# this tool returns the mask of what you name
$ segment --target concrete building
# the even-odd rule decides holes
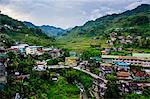
[[[39,55],[43,54],[42,49],[44,47],[40,46],[29,46],[25,48],[26,55],[27,54],[32,54],[30,55],[36,54],[34,55]]]
[[[25,51],[25,48],[29,46],[28,44],[17,44],[19,45],[11,46],[11,49],[17,49],[22,53],[26,52]]]
[[[138,57],[132,56],[122,56],[108,55],[102,55],[101,57],[104,62],[109,63],[124,62],[128,64],[139,66],[148,67],[150,67],[150,57],[143,57],[145,56],[141,57],[137,56]]]

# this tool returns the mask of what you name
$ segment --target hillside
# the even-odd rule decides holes
[[[61,35],[66,31],[63,29],[52,26],[46,25],[41,25],[43,26],[38,26],[43,32],[49,36],[59,36]]]
[[[30,22],[24,21],[24,24],[30,28],[37,28],[41,29],[43,33],[44,33],[50,37],[52,36],[56,37],[61,35],[66,32],[65,31],[65,30],[61,28],[59,28],[52,26],[47,25],[37,26],[33,24]]]
[[[124,13],[117,14],[107,15],[99,18],[94,21],[90,21],[86,22],[83,26],[77,26],[65,34],[59,39],[57,40],[60,41],[60,46],[62,47],[66,47],[70,44],[69,49],[71,45],[74,45],[75,48],[72,49],[76,49],[81,48],[81,49],[85,48],[89,48],[91,43],[97,43],[104,42],[100,44],[102,44],[102,47],[108,47],[108,45],[104,43],[109,39],[109,34],[112,32],[116,32],[120,35],[124,36],[126,35],[130,35],[134,37],[139,36],[144,37],[142,38],[150,37],[150,27],[149,29],[150,23],[150,5],[146,4],[143,4],[132,10],[123,12]],[[100,40],[95,40],[94,38],[98,38]]]
[[[5,35],[7,37],[8,37],[14,41],[14,40],[17,41],[27,43],[33,45],[38,45],[49,46],[53,43],[54,39],[51,37],[49,37],[42,32],[41,29],[37,28],[28,28],[23,22],[13,19],[10,17],[6,15],[0,14],[0,34]]]

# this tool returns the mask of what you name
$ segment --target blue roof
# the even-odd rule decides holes
[[[128,66],[128,64],[124,62],[115,62],[115,64],[122,66]]]
[[[29,46],[29,48],[40,48],[44,46],[42,46]]]

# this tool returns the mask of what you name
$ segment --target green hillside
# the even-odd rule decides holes
[[[28,28],[23,22],[13,19],[6,15],[0,14],[0,34],[3,35],[8,38],[9,36],[9,39],[12,39],[12,41],[19,41],[25,43],[27,43],[33,45],[37,45],[50,46],[52,43],[53,45],[54,39],[55,38],[49,37],[42,32],[39,28]]]
[[[132,10],[128,11],[118,14],[107,15],[97,19],[94,21],[89,21],[82,26],[77,26],[70,31],[69,31],[60,38],[58,40],[61,47],[64,47],[71,48],[76,50],[81,49],[89,48],[91,43],[101,43],[101,46],[104,47],[108,47],[108,45],[104,43],[109,39],[109,34],[112,32],[116,32],[120,35],[126,36],[124,35],[130,35],[134,37],[139,36],[140,36],[144,39],[150,39],[147,37],[150,37],[150,5],[146,4],[143,4]],[[139,48],[141,47],[137,45],[135,47]],[[93,39],[95,38],[99,38],[97,40]],[[145,48],[144,45],[143,47]],[[149,45],[148,48],[150,47]]]

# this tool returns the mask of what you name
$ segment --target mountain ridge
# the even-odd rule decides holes
[[[62,35],[66,30],[62,29],[62,28],[48,25],[37,26],[30,22],[24,21],[24,24],[30,28],[40,28],[46,35],[51,36],[57,37],[58,36]]]
[[[116,18],[121,18],[119,19],[131,16],[138,15],[140,16],[140,14],[143,15],[141,14],[148,16],[149,13],[150,15],[150,5],[148,4],[143,4],[134,9],[130,10],[128,10],[119,14],[106,15],[102,17],[98,18],[94,21],[92,20],[87,22],[83,25],[81,26],[77,26],[70,30],[69,33],[66,34],[74,33],[77,34],[88,34],[88,33],[91,34],[89,32],[92,32],[92,30],[96,30],[97,28],[100,29],[104,30],[105,27],[109,25],[109,23],[111,24],[115,19],[118,20],[120,20]],[[98,32],[105,32],[103,31],[97,30],[99,31]],[[88,32],[87,33],[86,33],[84,32]],[[96,33],[98,34],[100,33]],[[96,36],[95,34],[94,36]]]

